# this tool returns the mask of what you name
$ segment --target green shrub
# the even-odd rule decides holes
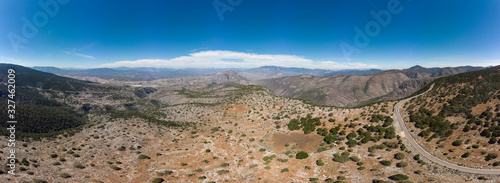
[[[86,167],[84,166],[83,165],[79,163],[75,163],[74,166],[76,168],[83,169]]]
[[[483,176],[481,176],[477,178],[479,179],[477,180],[489,180],[485,177]]]
[[[49,183],[47,181],[39,179],[33,179],[33,183]]]
[[[229,170],[226,170],[222,169],[224,170],[219,170],[216,172],[220,175],[224,174],[229,173]]]
[[[394,158],[398,160],[401,160],[405,158],[405,157],[404,153],[399,152],[395,154],[394,153]]]
[[[350,160],[354,162],[359,162],[360,160],[361,159],[356,156],[352,156],[348,158],[350,159]]]
[[[342,154],[338,153],[334,154],[334,156],[333,161],[343,163],[349,160],[350,153],[348,152],[343,152]]]
[[[30,163],[24,158],[23,158],[21,162],[21,164],[25,166],[29,166]]]
[[[308,153],[303,151],[301,151],[296,154],[296,159],[304,159],[308,158]]]
[[[278,158],[277,161],[283,163],[285,163],[289,160],[287,159],[286,159]]]
[[[289,169],[287,168],[285,168],[280,171],[282,173],[289,172]]]
[[[69,178],[72,176],[67,173],[62,173],[61,172],[60,177],[65,178]]]
[[[143,154],[142,154],[138,156],[138,159],[152,159],[150,157]]]
[[[401,174],[397,174],[390,176],[389,179],[396,181],[407,180],[409,177],[405,175]]]
[[[465,153],[460,157],[465,158],[466,158],[470,156],[471,153],[467,152]]]
[[[417,161],[420,160],[420,154],[418,154],[414,156],[413,159]]]
[[[121,168],[114,165],[111,165],[110,168],[114,170],[121,170]]]
[[[320,159],[316,161],[316,165],[319,166],[323,166],[324,165],[324,161],[323,163],[322,159]]]
[[[397,167],[401,167],[402,168],[408,166],[408,163],[404,162],[400,162],[396,164]]]
[[[157,172],[157,175],[160,176],[169,175],[173,173],[174,172],[170,170],[167,170],[163,171]]]
[[[451,144],[454,146],[458,146],[462,145],[462,140],[456,140]]]
[[[491,161],[489,160],[496,159],[498,156],[498,154],[494,153],[488,153],[488,154],[485,158],[486,161]]]
[[[383,160],[379,162],[381,163],[380,164],[384,165],[385,166],[390,166],[391,164],[391,162],[387,160]]]
[[[152,183],[160,183],[164,182],[164,179],[160,178],[156,178],[154,179],[153,179]]]

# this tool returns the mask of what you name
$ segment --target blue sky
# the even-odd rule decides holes
[[[90,68],[99,67],[159,67],[182,68],[190,67],[231,68],[248,68],[266,65],[331,69],[361,69],[370,68],[393,69],[407,68],[417,64],[428,67],[440,67],[466,65],[487,66],[500,64],[500,1],[492,0],[471,1],[459,0],[453,2],[441,0],[355,0],[351,1],[315,0],[148,0],[141,1],[53,0],[0,0],[0,62],[19,64],[29,66],[45,66]],[[36,2],[46,3],[50,6],[40,5]],[[378,15],[379,21],[372,13]],[[356,28],[363,33],[355,32]]]

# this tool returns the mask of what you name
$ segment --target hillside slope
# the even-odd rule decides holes
[[[437,68],[428,69],[418,66],[403,70],[392,70],[381,72],[376,74],[360,76],[351,76],[337,75],[325,77],[318,77],[306,75],[298,76],[286,77],[257,81],[256,84],[268,87],[275,94],[282,96],[297,98],[308,100],[321,105],[330,105],[346,107],[352,107],[381,100],[396,99],[408,96],[417,91],[431,81],[436,77],[482,69],[478,67]]]
[[[413,131],[412,135],[417,138],[418,142],[436,156],[442,159],[446,159],[455,163],[467,166],[481,168],[493,168],[500,165],[500,161],[497,158],[500,145],[498,139],[500,136],[500,65],[489,69],[459,74],[451,76],[439,78],[434,81],[435,85],[433,89],[427,93],[411,100],[404,106],[409,113],[407,121],[411,121],[407,126]]]

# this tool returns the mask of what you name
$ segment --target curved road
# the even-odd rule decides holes
[[[403,105],[408,101],[414,98],[426,93],[434,87],[433,83],[430,88],[425,92],[416,96],[409,98],[403,100],[397,103],[394,108],[394,114],[393,118],[395,122],[395,127],[399,135],[403,138],[407,137],[408,141],[413,148],[419,154],[429,160],[437,164],[453,169],[464,172],[479,174],[496,175],[500,175],[500,169],[481,169],[459,166],[458,164],[441,159],[429,153],[428,151],[418,144],[414,137],[411,135],[403,119],[400,111]]]

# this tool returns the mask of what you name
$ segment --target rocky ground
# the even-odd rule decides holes
[[[330,129],[338,126],[348,134],[368,126],[382,125],[384,122],[371,122],[371,116],[375,114],[391,116],[394,102],[389,102],[353,109],[315,106],[298,100],[275,96],[262,89],[250,87],[239,87],[233,85],[197,86],[161,89],[140,100],[146,101],[157,100],[163,105],[158,109],[162,120],[175,121],[184,126],[178,127],[170,127],[151,122],[140,117],[120,118],[113,118],[107,113],[89,112],[89,123],[79,132],[73,135],[60,135],[56,138],[46,139],[39,141],[18,141],[17,153],[18,161],[26,160],[17,165],[16,175],[0,174],[2,182],[148,182],[161,179],[167,182],[301,182],[318,181],[371,182],[376,179],[390,181],[389,176],[396,174],[408,175],[410,182],[480,182],[479,175],[465,174],[414,160],[414,153],[401,147],[396,138],[373,141],[349,147],[345,144],[346,140],[333,144],[326,144],[323,140],[323,136],[313,133],[305,134],[300,130],[290,131],[287,127],[288,122],[294,118],[310,116],[321,118],[319,127]],[[96,100],[95,95],[87,96],[78,95],[72,99],[79,102],[86,101],[98,106],[112,105],[117,106],[131,101],[125,98],[121,99],[102,97]],[[336,152],[349,152],[351,159],[343,163],[332,161]],[[2,167],[5,163],[9,148],[4,143],[0,149]],[[368,148],[385,143],[397,144],[397,148],[386,147],[369,152]],[[500,181],[499,176],[485,176],[490,183]],[[296,154],[302,151],[307,152],[308,157],[304,159],[297,159]],[[382,160],[390,161],[390,165],[381,165]],[[395,158],[395,153],[402,153],[403,157]],[[6,137],[1,137],[1,141],[6,142]]]

